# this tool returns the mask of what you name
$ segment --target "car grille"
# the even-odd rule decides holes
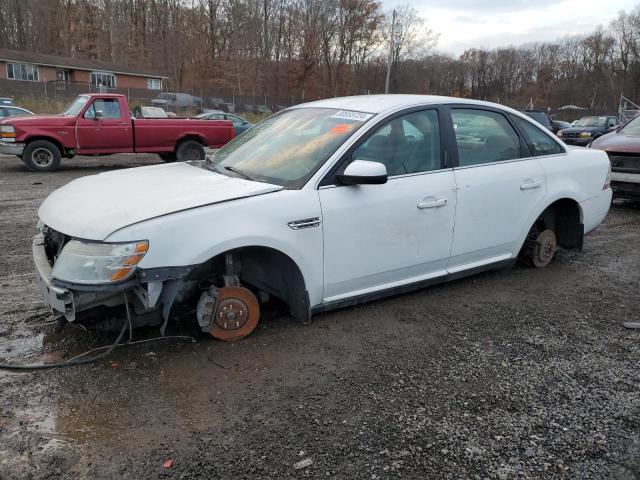
[[[608,154],[611,164],[612,171],[627,173],[640,173],[640,155],[632,153],[630,154],[624,153],[620,153],[608,152]]]
[[[63,248],[69,240],[69,237],[45,225],[43,229],[45,252],[50,265],[53,267]]]
[[[580,138],[580,132],[563,132],[563,138]]]

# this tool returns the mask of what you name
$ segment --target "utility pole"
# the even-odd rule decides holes
[[[389,94],[389,84],[390,80],[391,68],[393,61],[394,50],[395,36],[395,27],[397,15],[395,8],[392,15],[392,22],[390,36],[390,45],[388,62],[387,69],[385,85],[385,94]]]

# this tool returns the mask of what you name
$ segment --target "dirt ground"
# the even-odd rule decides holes
[[[40,372],[16,374],[0,371],[0,478],[248,478],[419,478],[470,479],[561,478],[573,479],[636,478],[640,473],[640,331],[623,329],[622,321],[640,321],[640,205],[616,202],[603,226],[586,238],[583,253],[560,252],[557,259],[544,271],[521,267],[476,276],[407,295],[316,316],[310,325],[300,325],[283,316],[265,320],[249,338],[229,345],[207,337],[188,324],[171,325],[169,335],[194,335],[195,341],[171,339],[141,343],[122,348],[95,364]],[[57,334],[35,287],[30,251],[39,205],[49,193],[72,179],[112,169],[159,163],[155,156],[119,156],[67,160],[60,171],[49,174],[28,173],[16,158],[0,156],[0,359],[15,362],[42,362],[44,353],[66,351],[66,358],[113,341],[113,337],[101,336],[70,327]],[[157,330],[136,331],[136,339],[155,338]]]

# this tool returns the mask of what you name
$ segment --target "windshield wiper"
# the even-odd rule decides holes
[[[252,181],[254,181],[254,179],[244,172],[232,166],[224,166],[223,168],[236,174],[245,179]]]

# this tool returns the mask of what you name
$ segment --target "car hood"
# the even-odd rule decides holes
[[[571,128],[561,129],[562,133],[579,133],[583,132],[598,133],[603,131],[605,127],[569,127]]]
[[[0,121],[0,124],[10,124],[16,126],[40,126],[44,125],[51,126],[63,126],[75,123],[75,117],[56,115],[32,115],[30,116],[8,117]]]
[[[601,150],[614,152],[633,153],[640,153],[640,135],[626,135],[622,129],[622,131],[612,132],[605,135],[595,140],[592,144],[592,148],[596,148]]]
[[[167,164],[127,169],[80,178],[51,193],[41,206],[38,212],[41,221],[48,226],[69,236],[90,240],[104,240],[115,231],[132,224],[153,218],[193,208],[282,190],[281,186],[230,177],[185,163]]]

